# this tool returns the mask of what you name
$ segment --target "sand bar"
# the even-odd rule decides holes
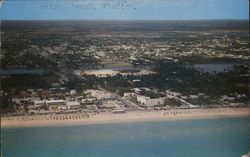
[[[16,127],[29,127],[50,126],[73,125],[82,125],[116,123],[130,123],[134,122],[157,121],[170,120],[193,119],[217,118],[224,117],[233,117],[250,116],[250,112],[249,108],[238,108],[234,109],[230,108],[218,108],[214,109],[184,109],[180,110],[148,111],[130,111],[123,114],[103,113],[96,113],[88,114],[84,113],[70,114],[48,115],[21,116],[9,117],[1,117],[1,127],[5,128]]]

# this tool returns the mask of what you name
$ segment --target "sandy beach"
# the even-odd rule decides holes
[[[250,112],[249,108],[216,108],[212,109],[191,109],[155,111],[129,111],[123,114],[103,113],[91,113],[63,114],[45,115],[23,116],[1,117],[1,127],[5,128],[14,127],[30,127],[49,126],[72,125],[82,125],[116,123],[130,123],[134,122],[155,121],[171,120],[188,119],[199,119],[210,118],[231,117],[250,116]]]

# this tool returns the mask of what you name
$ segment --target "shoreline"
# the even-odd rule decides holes
[[[241,117],[245,117],[250,116],[250,112],[249,108],[234,108],[236,109],[228,108],[217,108],[215,109],[187,109],[177,110],[143,111],[129,111],[125,113],[121,114],[106,113],[92,114],[81,113],[71,114],[46,115],[22,116],[1,117],[1,128],[11,128],[34,127],[57,126],[72,126],[83,125],[106,124],[113,124],[143,122],[162,121],[177,120],[200,119],[220,118]]]

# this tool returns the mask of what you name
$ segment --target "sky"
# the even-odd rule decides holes
[[[3,0],[0,12],[2,20],[81,20],[79,19],[86,20],[193,20],[226,19],[249,19],[249,4],[248,0]]]

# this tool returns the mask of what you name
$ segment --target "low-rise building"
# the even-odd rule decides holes
[[[56,111],[60,110],[64,110],[66,106],[66,104],[65,100],[46,100],[45,102],[46,106],[50,109],[48,110]]]
[[[104,107],[110,109],[112,109],[119,108],[118,103],[117,105],[116,101],[104,101],[103,104]]]
[[[47,106],[53,106],[66,105],[66,104],[65,100],[59,99],[61,100],[46,100],[45,103]]]
[[[163,97],[151,99],[150,97],[142,96],[143,95],[138,95],[137,97],[137,101],[142,104],[148,107],[152,107],[157,105],[161,105],[164,104],[164,100],[165,98]]]
[[[136,96],[136,93],[130,92],[125,92],[123,95],[124,98],[128,98],[131,97]]]
[[[220,100],[226,102],[234,102],[235,101],[235,97],[227,96],[228,95],[224,95],[222,96],[221,96]]]
[[[70,95],[75,95],[77,93],[76,90],[72,90],[68,93],[70,93]]]
[[[58,110],[67,110],[67,106],[65,105],[61,105],[57,106],[58,108]]]
[[[96,98],[84,98],[86,99],[81,99],[81,104],[85,105],[94,104],[96,102]]]
[[[104,91],[98,90],[88,90],[87,93],[90,93],[91,96],[96,98],[98,100],[110,99],[116,97],[112,94]]]
[[[200,97],[197,95],[190,95],[188,96],[192,99],[198,99]]]
[[[46,100],[45,102],[45,100],[36,100],[38,101],[34,101],[34,106],[36,107],[40,107],[44,105],[45,105]]]
[[[76,101],[69,101],[67,102],[66,103],[67,109],[80,109],[81,107],[80,103]]]
[[[141,91],[141,89],[139,88],[133,88],[132,90],[136,93],[140,93]]]

